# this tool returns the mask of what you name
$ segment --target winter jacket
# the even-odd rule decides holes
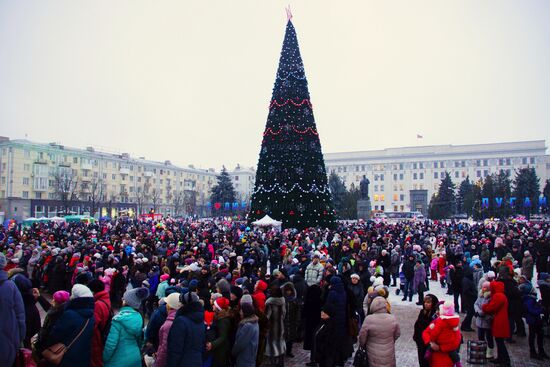
[[[110,331],[105,330],[108,320],[111,315],[111,304],[109,294],[107,291],[101,291],[94,295],[95,304],[94,309],[94,327],[92,341],[92,354],[91,367],[102,367],[103,365],[104,333]]]
[[[499,281],[504,284],[504,293],[508,301],[508,314],[512,319],[516,316],[520,316],[522,312],[522,299],[521,301],[522,296],[519,290],[517,282],[513,279],[506,278]]]
[[[36,300],[32,292],[32,282],[27,277],[22,274],[15,274],[11,279],[17,287],[21,295],[25,311],[25,317],[26,331],[24,340],[24,344],[28,349],[31,344],[31,338],[40,331],[41,325],[41,318],[36,304]]]
[[[205,340],[204,311],[202,305],[198,302],[192,302],[182,307],[177,313],[169,332],[168,341],[168,348],[167,367],[175,367],[202,366],[202,354],[205,348]]]
[[[230,312],[227,310],[222,310],[217,315],[215,322],[217,334],[215,339],[211,341],[212,347],[211,352],[216,366],[228,366],[229,356],[230,358],[231,340],[231,336],[234,335],[234,324]]]
[[[490,295],[486,298],[481,292],[474,305],[474,309],[476,313],[476,319],[475,323],[477,328],[489,329],[490,331],[492,324],[493,319],[492,315],[484,313],[482,309],[483,305],[487,304],[490,300]]]
[[[437,367],[453,367],[454,363],[449,356],[449,352],[457,350],[460,345],[461,339],[462,337],[459,328],[460,319],[458,315],[454,315],[452,316],[441,316],[432,322],[424,331],[422,337],[425,344],[432,342],[436,343],[439,347],[439,351],[433,351],[429,363],[430,366]]]
[[[317,284],[308,288],[307,291],[303,309],[304,327],[304,350],[313,350],[314,336],[315,332],[320,322],[320,313],[323,305],[321,299],[321,289]]]
[[[530,255],[523,257],[521,271],[522,275],[526,276],[529,281],[533,276],[533,270],[534,264],[533,257]]]
[[[370,314],[365,318],[359,334],[359,344],[366,347],[370,366],[396,366],[395,351],[395,341],[400,337],[400,328],[395,317],[387,312],[387,302],[385,298],[381,297],[375,297],[370,306]]]
[[[327,298],[326,302],[327,304],[331,303],[335,310],[335,314],[333,317],[335,321],[335,338],[337,343],[341,342],[343,338],[347,335],[347,322],[346,313],[347,297],[342,280],[337,276],[333,276],[330,281],[331,286]]]
[[[541,322],[541,318],[540,317],[543,312],[542,307],[538,303],[536,297],[536,292],[535,296],[527,295],[522,296],[523,308],[523,314],[528,325],[535,325]]]
[[[176,315],[177,310],[170,310],[166,319],[164,323],[161,327],[159,331],[159,345],[157,351],[157,355],[154,367],[165,367],[167,360],[167,349],[169,332],[171,328]]]
[[[167,313],[166,304],[161,304],[153,313],[149,322],[146,329],[145,335],[146,341],[152,343],[156,349],[158,347],[159,339],[159,332],[160,328],[164,323],[167,317]]]
[[[0,269],[0,341],[0,366],[12,366],[15,360],[16,353],[26,334],[25,315],[25,311],[22,297],[15,284],[9,280],[6,272]]]
[[[508,300],[504,293],[504,284],[499,281],[494,281],[490,283],[491,297],[490,301],[482,306],[482,311],[487,314],[493,315],[493,320],[491,329],[492,333],[495,338],[510,338],[510,328],[508,316]]]
[[[416,264],[414,270],[413,285],[413,292],[424,291],[425,287],[426,273],[425,267],[421,264],[417,265]]]
[[[267,318],[269,321],[269,328],[266,345],[265,355],[268,356],[275,357],[283,355],[286,351],[285,337],[284,332],[284,320],[286,312],[285,305],[285,301],[284,297],[269,297],[266,302],[266,309],[265,313]]]
[[[473,271],[473,276],[474,284],[477,286],[483,277],[483,269],[481,268],[474,268]]]
[[[166,280],[164,281],[163,281],[159,284],[158,285],[156,293],[156,296],[160,299],[166,296],[166,288],[170,287],[169,286],[168,281]]]
[[[287,283],[282,287],[291,287],[293,294],[289,297],[285,296],[285,306],[284,329],[284,335],[286,341],[296,341],[299,337],[298,328],[300,324],[301,314],[301,308],[298,302],[296,295],[296,291],[292,283]]]
[[[308,286],[315,284],[319,285],[321,281],[323,276],[323,272],[324,268],[322,264],[318,262],[319,263],[315,264],[314,265],[312,261],[307,267],[305,273],[305,280]]]
[[[391,259],[390,272],[391,274],[395,274],[399,272],[399,268],[401,263],[401,257],[399,253],[397,251],[393,250],[391,252]]]
[[[140,351],[143,340],[143,319],[140,313],[136,310],[127,306],[123,306],[117,315],[113,317],[111,327],[107,339],[103,353],[104,363],[105,367],[132,367],[141,365],[141,355]]]
[[[91,347],[94,323],[94,300],[91,296],[84,298],[77,298],[69,301],[62,315],[56,323],[47,339],[46,348],[58,343],[62,343],[68,346],[74,339],[74,342],[65,354],[59,367],[89,367],[91,359]],[[88,322],[81,335],[75,340],[75,338],[85,325],[86,321]]]
[[[403,263],[402,270],[407,280],[412,280],[414,277],[414,271],[415,261],[407,260]]]
[[[473,307],[477,297],[477,288],[475,282],[474,284],[472,269],[468,268],[464,270],[464,275],[462,279],[462,293],[461,293],[463,305],[466,310],[473,309]]]
[[[252,295],[252,296],[254,303],[255,308],[259,310],[261,313],[265,312],[265,307],[266,297],[265,293],[264,293],[267,288],[267,283],[263,282],[265,281],[260,280],[257,285],[255,290]]]
[[[258,317],[255,315],[242,319],[239,324],[234,344],[231,352],[235,360],[235,367],[256,367],[256,358],[259,342],[259,334]]]

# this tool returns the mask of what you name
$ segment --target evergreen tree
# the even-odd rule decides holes
[[[511,181],[510,176],[505,170],[500,170],[498,174],[494,174],[493,178],[495,187],[494,193],[496,198],[503,198],[499,209],[495,199],[491,199],[495,207],[495,215],[501,218],[507,218],[511,213],[511,209],[509,205],[509,200],[511,196]]]
[[[495,193],[495,185],[493,175],[488,175],[485,179],[482,189],[481,193],[483,198],[489,198],[488,207],[482,207],[482,211],[485,217],[494,217],[494,211],[495,205],[494,201]]]
[[[481,179],[472,185],[472,206],[471,213],[474,219],[474,220],[478,220],[482,219],[481,210],[481,194],[483,183]]]
[[[236,195],[231,179],[225,167],[223,167],[222,171],[217,177],[217,184],[211,188],[211,203],[221,203],[221,214],[229,214],[232,210],[225,207],[225,203],[229,203],[230,208],[235,201]]]
[[[522,213],[528,216],[532,213],[538,211],[538,199],[540,192],[540,180],[537,175],[534,167],[527,167],[516,170],[516,176],[513,183],[514,187],[513,193],[517,200],[516,208],[516,212]],[[531,202],[531,207],[526,207],[523,205],[525,198],[529,198]]]
[[[289,19],[287,26],[271,101],[258,162],[255,186],[251,199],[250,222],[259,219],[268,213],[272,218],[282,221],[285,228],[302,228],[316,226],[333,228],[335,224],[335,215],[318,133],[316,127],[302,60],[294,27]]]
[[[460,183],[457,196],[457,213],[465,213],[471,216],[471,211],[473,204],[473,185],[470,181],[468,176]]]
[[[437,195],[432,196],[429,206],[429,212],[430,218],[435,219],[439,219],[448,218],[455,214],[456,210],[456,205],[455,186],[450,176],[449,172],[445,172],[445,177],[441,181]]]
[[[357,219],[357,201],[360,199],[361,195],[359,188],[356,188],[354,184],[352,183],[349,190],[346,191],[344,199],[344,208],[339,215],[341,219]]]
[[[340,176],[333,172],[329,177],[328,182],[332,196],[334,207],[336,211],[338,217],[342,218],[342,211],[345,209],[344,202],[347,192],[345,185],[343,181]]]

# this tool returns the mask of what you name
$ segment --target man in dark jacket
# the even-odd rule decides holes
[[[415,256],[411,253],[408,257],[408,259],[403,263],[402,270],[404,274],[405,279],[404,290],[404,295],[401,301],[406,301],[408,296],[410,302],[412,302],[412,298],[414,293],[413,288],[414,269],[415,263]]]
[[[459,313],[459,308],[460,304],[459,302],[459,298],[462,292],[462,287],[463,273],[464,275],[462,261],[457,259],[454,269],[450,270],[451,285],[452,291],[454,298],[455,312]]]
[[[25,319],[25,311],[22,298],[15,284],[8,280],[8,276],[4,269],[7,262],[4,254],[0,253],[0,335],[3,342],[0,343],[0,366],[12,366],[15,360],[17,351],[26,334]]]
[[[520,337],[525,337],[526,335],[524,323],[522,317],[522,298],[521,293],[519,290],[517,283],[507,272],[503,271],[499,273],[499,278],[498,280],[504,283],[504,292],[508,300],[508,314],[509,318],[511,335],[514,334],[514,329],[516,335]],[[510,341],[513,339],[510,336]]]
[[[471,322],[473,318],[475,312],[474,308],[474,304],[477,298],[477,284],[474,282],[472,269],[466,264],[462,281],[462,291],[461,295],[462,299],[463,309],[467,314],[463,321],[461,326],[461,330],[469,332],[474,331],[471,327]]]
[[[168,350],[167,367],[202,366],[202,354],[205,348],[204,310],[197,295],[192,292],[188,292],[180,296],[180,301],[183,305],[178,312],[170,330],[168,338]]]

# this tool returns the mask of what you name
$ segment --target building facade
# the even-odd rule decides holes
[[[4,212],[4,217],[21,220],[28,217],[49,217],[68,212],[79,214],[87,213],[102,216],[114,216],[123,211],[133,214],[147,213],[151,210],[166,215],[180,215],[195,214],[204,216],[209,214],[208,202],[211,188],[216,182],[216,172],[212,169],[199,169],[189,166],[184,168],[174,165],[169,161],[159,162],[133,157],[126,153],[115,154],[96,151],[92,146],[85,149],[70,148],[56,143],[44,144],[0,137],[0,212]]]
[[[254,167],[242,167],[239,165],[237,165],[234,170],[228,172],[231,176],[232,181],[236,194],[236,198],[239,203],[245,202],[249,204],[252,193],[254,189],[255,183],[255,175],[256,173]]]
[[[326,153],[324,156],[328,174],[335,172],[343,179],[348,188],[352,185],[359,188],[359,182],[365,174],[370,181],[369,193],[373,210],[403,212],[414,211],[422,207],[418,190],[427,190],[427,202],[437,190],[446,171],[450,173],[453,182],[457,185],[469,175],[470,180],[475,182],[501,170],[508,172],[514,178],[516,169],[530,166],[535,168],[543,189],[546,179],[550,179],[550,160],[546,152],[545,140],[532,141],[488,144],[464,145],[447,145],[408,147],[356,152]]]

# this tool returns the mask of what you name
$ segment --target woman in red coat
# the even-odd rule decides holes
[[[486,314],[493,315],[492,326],[492,333],[496,340],[498,357],[494,362],[506,365],[510,365],[510,360],[508,352],[506,348],[504,340],[510,337],[510,329],[508,317],[508,301],[504,293],[504,284],[499,281],[494,281],[490,283],[491,297],[490,301],[482,306],[482,311]]]
[[[462,337],[459,328],[460,320],[459,316],[454,313],[454,302],[445,302],[440,308],[440,316],[436,319],[423,331],[422,336],[423,342],[431,348],[431,355],[429,358],[429,366],[438,367],[453,367],[459,359],[458,354],[458,349],[460,345]]]
[[[446,287],[445,286],[446,272],[445,267],[446,269],[446,256],[445,252],[443,252],[439,254],[438,263],[438,269],[440,276],[440,283],[442,288]]]

